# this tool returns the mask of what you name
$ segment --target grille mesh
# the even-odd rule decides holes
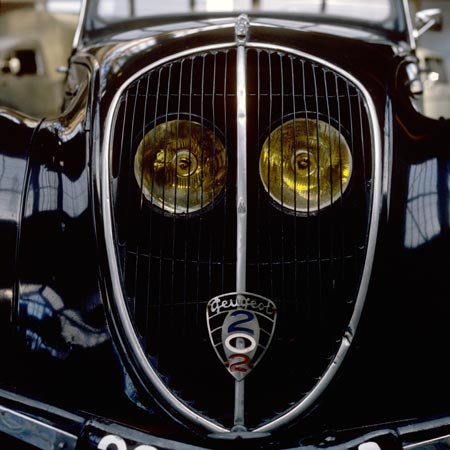
[[[228,426],[232,425],[234,386],[232,378],[220,364],[209,341],[205,319],[205,305],[213,296],[235,291],[236,235],[236,83],[235,79],[236,51],[232,50],[204,53],[173,61],[151,71],[136,80],[123,93],[116,113],[112,146],[111,185],[116,246],[125,296],[130,316],[151,364],[175,395],[206,415]],[[353,84],[334,71],[294,55],[251,48],[247,51],[248,165],[248,204],[247,291],[273,299],[279,309],[279,322],[271,348],[256,370],[247,378],[246,411],[249,426],[255,426],[283,411],[309,391],[326,369],[350,320],[362,273],[370,213],[372,170],[370,127],[362,95]],[[331,124],[344,136],[352,152],[353,174],[348,188],[332,205],[314,212],[308,210],[298,214],[273,200],[261,182],[259,171],[260,152],[264,142],[273,130],[289,120],[302,117]],[[227,180],[224,189],[208,206],[198,212],[176,215],[167,213],[147,199],[134,173],[134,159],[139,143],[156,125],[176,119],[193,120],[219,136],[227,151]],[[260,401],[262,391],[266,402]]]

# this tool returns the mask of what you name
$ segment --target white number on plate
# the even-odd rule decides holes
[[[122,438],[114,435],[108,435],[103,437],[99,443],[97,449],[100,450],[128,450],[126,443]],[[156,447],[147,445],[140,445],[132,450],[157,450]]]

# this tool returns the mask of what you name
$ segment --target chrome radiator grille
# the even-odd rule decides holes
[[[204,415],[228,427],[232,426],[234,386],[232,378],[220,365],[209,341],[205,319],[206,304],[212,297],[236,290],[236,49],[196,54],[158,66],[135,80],[122,94],[114,117],[110,169],[114,239],[123,293],[132,323],[149,363],[174,395]],[[246,418],[249,427],[255,427],[285,411],[307,394],[326,370],[337,350],[351,318],[363,271],[371,213],[373,170],[370,124],[364,97],[355,85],[336,71],[297,55],[255,48],[246,50],[247,66],[247,140],[248,192],[247,291],[269,298],[277,304],[279,323],[267,356],[249,377],[246,396]],[[260,169],[261,148],[273,131],[297,119],[331,125],[344,136],[350,149],[353,163],[350,184],[330,204],[322,207],[298,209],[275,200],[270,185],[264,186]],[[163,190],[158,201],[152,191],[158,181],[153,168],[147,196],[144,191],[144,163],[136,169],[136,156],[140,144],[158,125],[180,120],[199,124],[197,136],[188,126],[188,142],[198,139],[198,159],[201,164],[207,145],[219,138],[226,152],[226,181],[222,187],[212,184],[212,196],[200,187],[200,207],[174,213],[167,209],[168,201],[177,203],[177,195]],[[173,160],[167,145],[169,132],[166,127],[158,151],[163,164]],[[178,125],[174,145],[180,147]]]

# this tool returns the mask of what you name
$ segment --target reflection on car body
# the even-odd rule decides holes
[[[449,153],[449,122],[424,116],[413,107],[420,82],[414,38],[439,21],[436,10],[419,13],[418,32],[413,30],[406,0],[378,0],[362,7],[360,1],[282,1],[241,2],[180,1],[164,4],[140,1],[84,0],[68,68],[61,114],[36,118],[6,107],[0,108],[0,219],[2,246],[0,288],[0,353],[3,363],[0,394],[0,442],[44,448],[90,449],[289,448],[442,448],[450,432],[449,390],[445,371],[439,369],[448,352],[450,200]],[[20,75],[22,55],[15,50],[3,59],[3,72]]]

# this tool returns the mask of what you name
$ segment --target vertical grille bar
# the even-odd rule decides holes
[[[214,100],[216,95],[216,81],[217,59],[217,53],[213,53],[213,68],[211,100],[212,123],[213,127],[214,146],[213,151],[213,159],[217,158],[216,157],[216,119],[215,104]],[[209,280],[213,280],[212,273],[212,267],[213,269],[212,260],[213,235],[214,234],[210,233],[209,244],[209,261],[208,274]],[[216,197],[215,193],[216,186],[214,181],[213,188],[213,202],[212,207],[216,206],[215,205]],[[209,283],[208,297],[212,299],[212,294],[211,283]]]
[[[256,231],[257,235],[256,252],[256,258],[258,262],[257,267],[257,279],[256,283],[258,287],[261,286],[262,281],[261,270],[261,264],[259,263],[262,259],[262,228],[261,224],[263,211],[262,205],[263,205],[261,189],[257,189],[257,220]],[[260,149],[262,148],[261,127],[260,129],[261,117],[261,72],[260,68],[261,64],[260,60],[261,58],[261,50],[257,49],[256,52],[257,59],[256,63],[257,85],[257,93],[256,91],[257,101],[257,148]]]
[[[290,65],[291,81],[292,103],[292,107],[294,123],[294,137],[293,148],[297,149],[296,117],[296,98],[295,79],[294,58],[290,55]],[[298,266],[299,264],[297,251],[297,221],[294,220],[294,252],[293,256],[294,260],[294,297],[298,299]],[[297,199],[294,195],[294,211],[297,212]],[[297,173],[298,172],[294,171],[294,185],[297,185]]]
[[[184,243],[184,285],[185,287],[183,295],[184,297],[184,304],[187,305],[187,295],[189,291],[188,286],[188,240],[186,239]],[[192,112],[193,90],[193,77],[195,56],[190,58],[190,69],[189,88],[188,111],[189,117],[189,121],[192,121]],[[188,215],[186,215],[185,220],[186,228],[189,229]],[[188,180],[188,197],[190,190],[190,177]],[[189,146],[191,146],[191,136],[188,138],[190,139]],[[189,211],[189,200],[188,202],[188,213]],[[186,306],[184,307],[185,311],[186,311]]]
[[[271,155],[271,140],[273,117],[272,119],[273,103],[273,81],[271,52],[267,52],[268,67],[269,81],[268,79],[269,87],[268,85],[269,101],[269,131],[270,133],[268,139],[268,158],[270,161]],[[270,233],[268,238],[269,242],[269,261],[270,267],[270,298],[274,298],[274,268],[273,247],[273,243],[272,234]],[[267,219],[269,227],[271,228],[272,218],[272,211],[269,207],[267,210]],[[269,163],[268,168],[268,191],[270,195],[271,189],[271,176],[270,172],[271,166]]]
[[[308,151],[310,148],[309,116],[306,93],[307,92],[306,83],[306,79],[305,62],[300,59],[302,79],[302,89],[303,107],[305,112],[306,124],[306,138]],[[306,282],[306,292],[310,291],[311,268],[310,257],[310,223],[307,219],[306,226],[306,272],[305,276]],[[310,214],[310,184],[309,157],[308,160],[308,176],[307,187],[308,185],[307,194],[307,208],[306,215],[308,220]],[[312,304],[308,302],[307,311],[307,316],[312,319],[313,308]]]
[[[321,198],[320,194],[321,188],[320,170],[318,170],[317,181],[317,189],[319,194],[317,197],[317,212],[318,210],[317,219],[317,251],[318,273],[319,280],[322,280],[322,259],[321,214],[321,204],[320,202]],[[316,131],[317,146],[320,147],[319,124],[319,96],[316,72],[318,69],[316,65],[312,63],[311,67],[314,84],[314,93],[316,109],[315,108]],[[323,325],[323,309],[324,311],[323,287],[322,283],[318,283],[319,303],[319,314],[320,318],[319,325]],[[320,167],[321,152],[317,150],[317,167]]]
[[[147,104],[149,84],[149,74],[146,78],[145,89],[145,99],[143,107],[142,118],[142,140],[145,136],[145,126],[146,118]],[[143,216],[142,215],[142,211],[144,199],[143,190],[144,183],[143,182],[143,170],[144,166],[143,161],[143,155],[142,153],[141,164],[142,167],[140,175],[140,183],[139,190],[140,188],[139,199],[139,217]],[[138,274],[140,259],[140,247],[139,242],[137,242],[136,251],[135,265],[134,270],[134,286],[137,286],[138,282]],[[136,316],[136,300],[133,304],[134,311],[133,312]],[[138,82],[137,94],[138,96],[139,88],[139,84]],[[131,173],[131,166],[129,170]],[[129,153],[132,154],[132,152]]]
[[[353,120],[352,107],[351,103],[350,88],[349,83],[345,80],[346,93],[346,97],[348,108],[348,122],[349,126],[350,146],[352,148],[354,148],[354,141]],[[335,83],[336,93],[338,101],[338,105],[339,123],[341,123],[341,104],[339,99],[338,78],[335,73]],[[344,233],[341,233],[341,240],[340,238],[341,246],[341,255],[342,261],[344,261],[346,244],[345,243],[345,237]],[[341,265],[341,275],[342,279],[345,279],[346,267],[344,262],[342,262]],[[342,183],[341,186],[341,206],[343,206],[342,189]]]
[[[150,314],[149,314],[152,295],[151,293],[153,276],[154,265],[149,250],[146,290],[146,318],[145,337],[149,336],[150,326]],[[157,113],[159,101],[162,68],[156,71],[157,76],[156,89],[156,95],[154,108],[153,121],[156,122],[157,118]],[[151,240],[153,235],[154,211],[152,207],[149,212],[148,240]],[[151,197],[153,199],[154,187],[154,167],[151,168],[152,180],[150,191]],[[152,141],[152,151],[155,151],[154,147],[155,137]],[[149,344],[149,343],[147,339],[145,341],[147,349]],[[160,313],[158,310],[158,319],[160,319]]]
[[[248,208],[247,201],[247,115],[246,97],[247,95],[246,86],[246,52],[245,47],[241,46],[237,50],[237,64],[236,68],[237,72],[237,202],[236,206],[237,216],[237,244],[236,283],[236,292],[246,292],[246,270],[247,240],[247,212]]]
[[[129,166],[133,165],[132,164],[132,152],[130,151],[133,145],[131,140],[133,135],[135,122],[136,110],[138,95],[140,79],[134,89],[134,97],[132,115],[131,121],[132,127],[130,135],[129,149]],[[134,305],[135,297],[132,290],[131,292],[130,299],[134,309]],[[127,222],[126,236],[129,236],[130,232],[131,224]],[[127,258],[125,258],[123,267],[124,273],[126,273],[127,267]],[[130,199],[131,193],[131,189],[127,188],[127,198]],[[131,181],[131,174],[129,170],[128,181],[127,185],[129,186]],[[127,216],[129,210],[127,205]]]
[[[241,293],[246,292],[247,256],[247,215],[248,211],[247,194],[247,103],[246,60],[247,56],[245,47],[241,45],[237,50],[236,77],[237,105],[237,178],[236,215],[237,221],[236,226],[237,230],[236,251],[237,255],[236,268],[236,292]],[[235,380],[235,389],[234,426],[244,426],[244,410],[245,380]]]
[[[200,67],[200,121],[201,127],[200,131],[201,159],[201,164],[202,170],[201,174],[202,180],[200,194],[200,207],[203,208],[203,201],[204,197],[203,186],[204,143],[204,99],[205,77],[205,55],[201,55]],[[197,238],[197,263],[196,272],[197,282],[196,280],[197,288],[197,298],[200,298],[200,287],[202,283],[201,274],[201,246],[203,235],[203,230],[204,226],[202,213],[199,217],[198,233]],[[201,317],[199,314],[200,304],[196,303],[196,322],[198,326]]]
[[[331,101],[328,87],[327,76],[328,71],[324,68],[322,71],[324,88],[324,92],[326,104],[326,110],[327,122],[329,127],[328,132],[329,158],[330,158],[329,177],[329,181],[331,188],[331,205],[334,201],[333,196],[333,188],[332,157],[333,145],[331,135],[331,112],[330,101]],[[329,256],[330,262],[330,269],[331,279],[335,279],[335,269],[334,246],[335,237],[334,214],[331,214],[328,226],[330,231],[329,240],[331,242]],[[338,129],[340,133],[340,122],[338,118]],[[341,182],[340,187],[342,198],[342,184]],[[338,98],[338,92],[335,93],[337,100]],[[340,180],[342,179],[341,172],[339,175]],[[341,160],[341,154],[340,156],[340,162]]]
[[[225,259],[227,244],[227,217],[228,206],[227,201],[228,197],[227,192],[228,187],[226,184],[225,188],[224,203],[224,209],[223,207],[224,214],[222,222],[222,232],[223,238],[222,242],[221,271],[221,287],[220,285],[221,292],[225,292],[225,277],[226,257]],[[227,100],[228,92],[227,88],[228,72],[228,52],[225,53],[225,58],[223,76],[223,115],[224,137],[225,148],[230,148],[228,147],[227,114]],[[229,170],[228,166],[226,170]]]
[[[283,214],[281,218],[280,243],[281,255],[281,297],[282,301],[286,301],[285,294],[286,285],[285,268],[285,215]],[[282,115],[281,122],[281,126],[283,130],[285,118],[285,104],[284,106],[285,97],[284,84],[285,80],[284,67],[283,65],[284,61],[284,56],[281,54],[279,54],[280,84],[280,96],[281,104],[280,106]],[[281,134],[281,158],[284,162],[284,146],[283,131]],[[284,184],[282,184],[281,194],[282,202],[281,207],[284,208],[283,202],[284,196]],[[284,171],[284,165],[282,165],[281,174],[281,179],[283,179]]]
[[[364,178],[364,183],[366,194],[366,202],[365,204],[367,208],[368,208],[370,204],[369,191],[367,188],[368,186],[367,182],[366,159],[364,152],[362,154],[362,162]],[[364,148],[365,145],[364,138],[365,132],[364,134],[363,122],[362,105],[361,107],[362,100],[359,94],[358,96],[358,107],[359,117],[360,129],[361,143]]]

